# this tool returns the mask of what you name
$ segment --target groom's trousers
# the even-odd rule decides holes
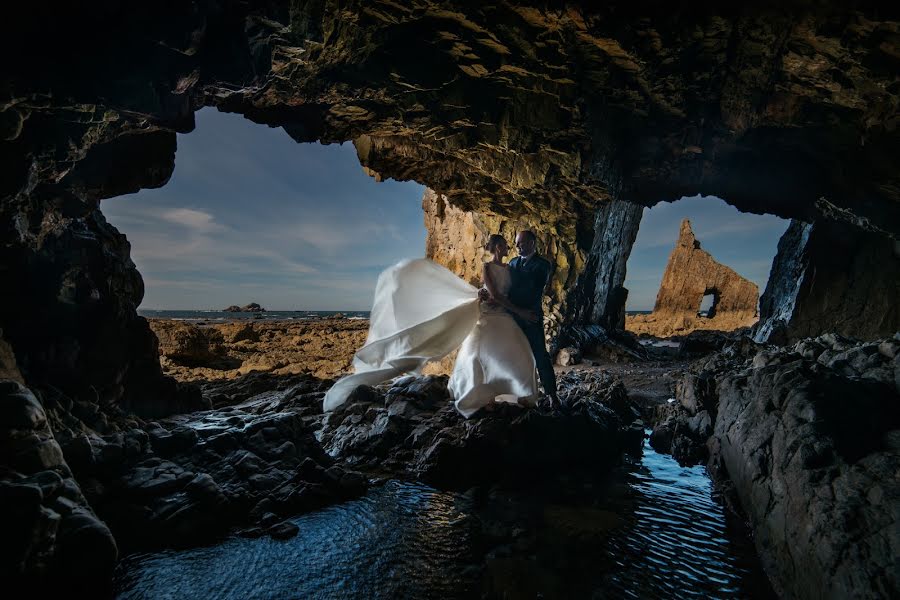
[[[557,387],[555,373],[546,347],[543,323],[543,318],[536,322],[528,322],[519,318],[515,315],[514,318],[525,334],[533,353],[535,359],[536,365],[543,389],[546,394],[556,396],[557,392]]]

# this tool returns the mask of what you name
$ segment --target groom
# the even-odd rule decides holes
[[[519,256],[511,260],[509,264],[512,282],[509,292],[509,300],[517,306],[534,311],[538,318],[534,321],[527,321],[514,315],[514,318],[525,334],[534,355],[537,368],[544,391],[550,397],[550,408],[559,405],[555,373],[546,347],[543,322],[542,297],[552,271],[551,262],[536,253],[536,236],[531,230],[522,230],[516,237],[516,246]]]

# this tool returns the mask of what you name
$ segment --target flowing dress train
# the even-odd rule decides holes
[[[509,313],[498,307],[482,307],[478,300],[478,290],[445,268],[427,259],[405,260],[385,270],[378,278],[366,344],[356,352],[353,362],[355,373],[342,378],[326,393],[323,409],[329,411],[344,403],[352,391],[360,385],[374,385],[408,372],[419,372],[429,362],[439,360],[454,350],[460,348],[448,386],[460,413],[467,417],[494,400],[533,404],[537,388],[533,355],[524,335]],[[491,264],[499,291],[507,293],[511,283],[509,270],[504,266]]]

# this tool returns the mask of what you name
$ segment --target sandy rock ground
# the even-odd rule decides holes
[[[283,375],[309,374],[320,379],[331,379],[349,371],[355,351],[365,343],[369,321],[339,318],[330,318],[312,321],[243,321],[215,324],[196,324],[160,319],[151,319],[150,324],[160,341],[160,360],[165,373],[181,381],[206,381],[235,379],[253,372],[262,372]]]

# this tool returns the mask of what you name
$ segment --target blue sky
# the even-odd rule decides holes
[[[191,134],[179,135],[174,175],[165,186],[102,201],[101,211],[132,243],[132,257],[145,281],[145,294],[141,309],[218,309],[230,305],[257,302],[269,310],[369,310],[378,273],[398,259],[423,255],[425,235],[421,203],[424,187],[415,183],[388,181],[378,183],[363,172],[352,143],[326,145],[296,143],[283,130],[253,123],[240,116],[207,109],[197,112],[197,127]]]
[[[144,309],[219,309],[229,305],[256,302],[271,310],[369,310],[378,272],[399,259],[424,255],[425,232],[421,204],[424,187],[413,182],[377,182],[363,172],[352,145],[297,144],[282,130],[252,123],[241,116],[205,109],[197,113],[196,131],[179,137],[174,175],[164,187],[102,201],[101,212],[132,242],[132,257],[145,281]],[[788,223],[775,217],[742,214],[714,197],[687,199],[646,209],[628,267],[629,310],[651,309],[682,218],[689,217],[699,241],[714,257],[764,287],[779,238]]]

